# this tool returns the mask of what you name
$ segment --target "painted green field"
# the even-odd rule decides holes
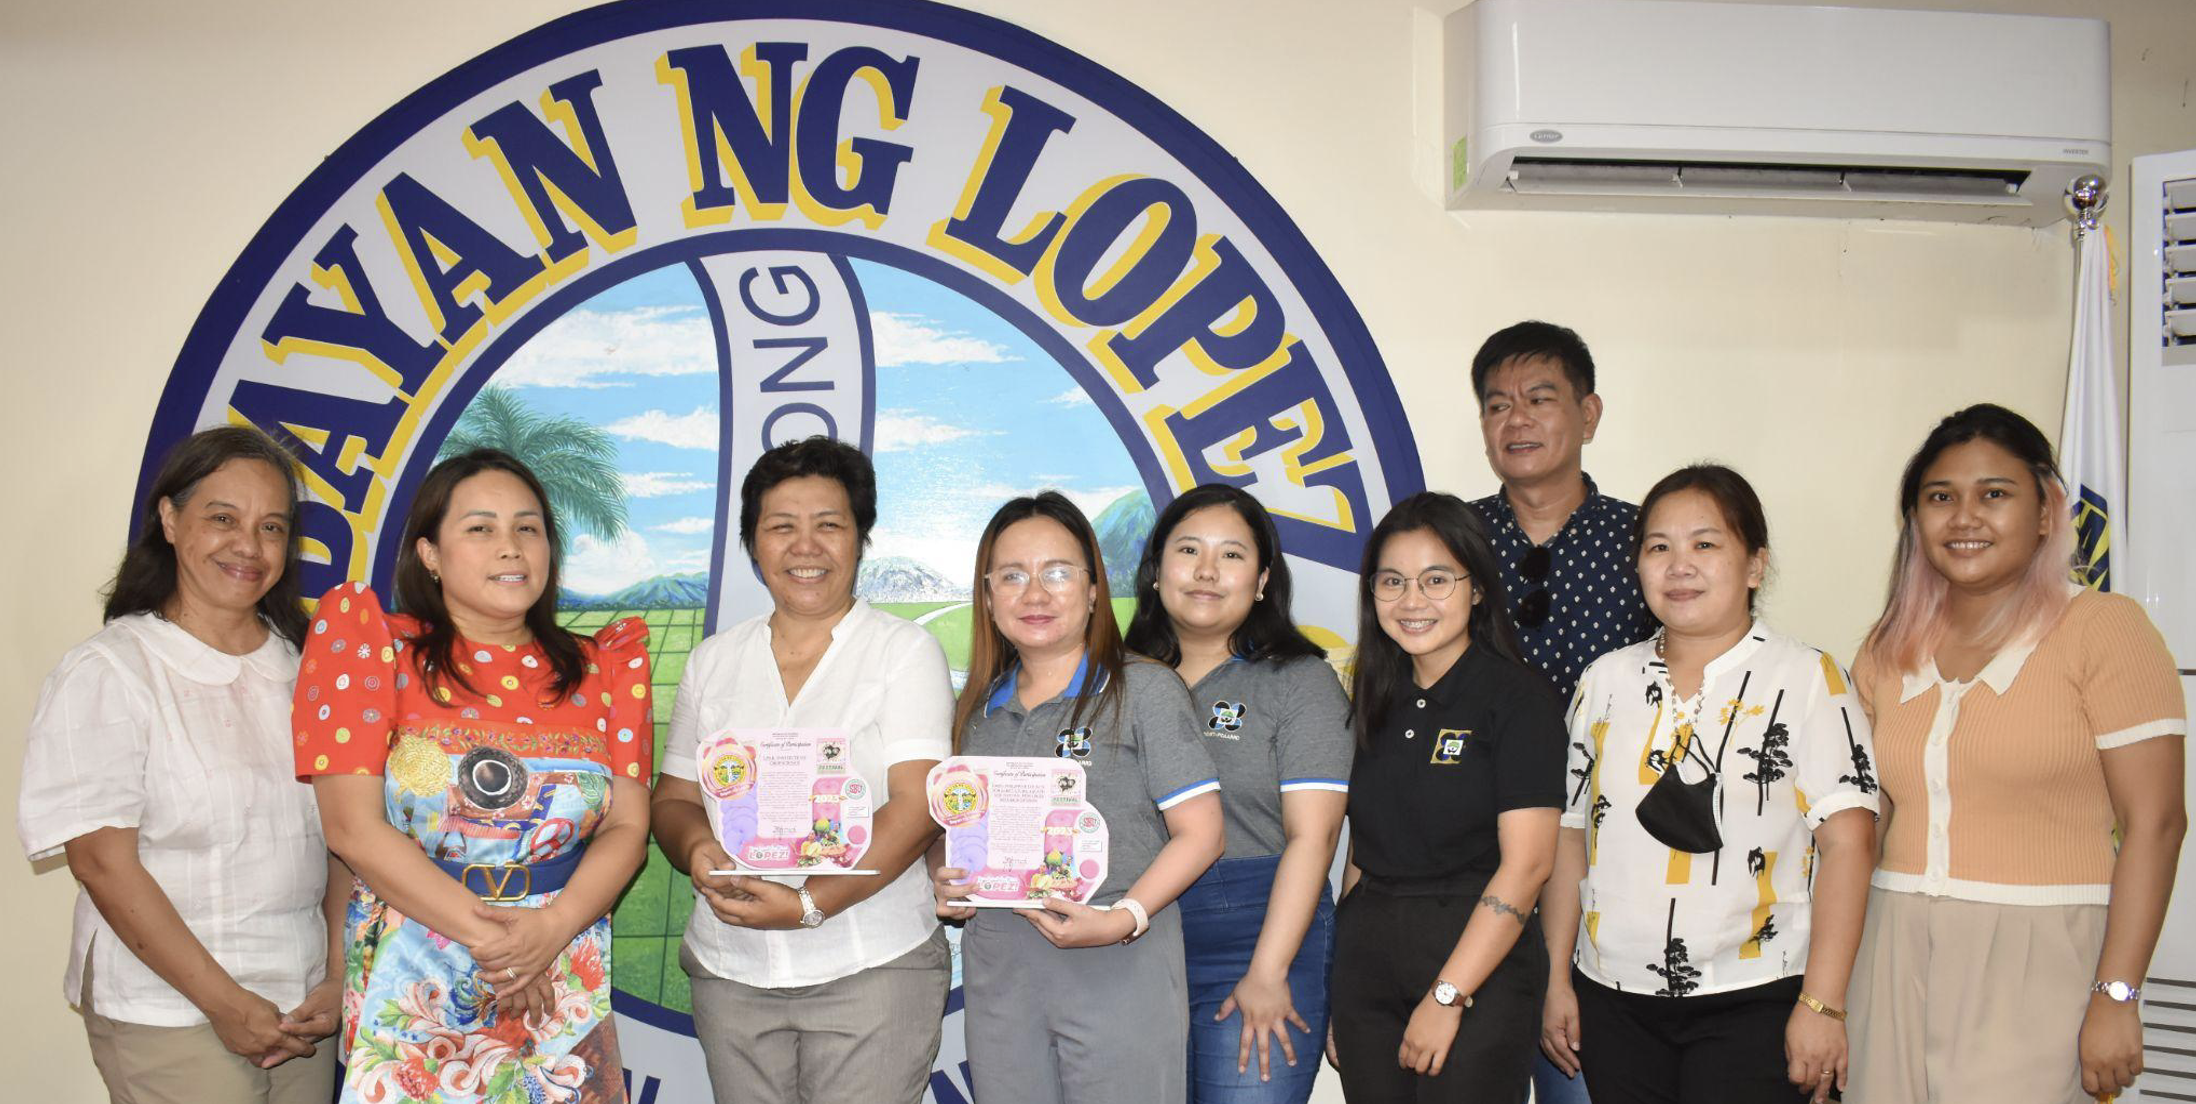
[[[645,865],[614,910],[613,984],[621,991],[681,1013],[690,1012],[690,982],[678,962],[680,938],[695,902],[690,884],[651,843]],[[649,624],[656,759],[660,760],[677,687],[693,647],[703,636],[703,610],[689,608],[624,612],[595,610],[571,612],[560,618],[568,629],[587,634],[623,616],[640,616]],[[919,623],[940,640],[955,671],[965,669],[968,660],[971,608],[967,602],[932,602],[924,603],[880,603],[876,608]],[[1134,598],[1116,598],[1113,603],[1118,620],[1124,627],[1134,610]]]
[[[690,983],[677,961],[679,939],[694,903],[688,880],[677,873],[652,843],[643,869],[621,899],[613,914],[613,985],[620,990],[678,1012],[690,1012]],[[659,762],[676,689],[692,648],[702,636],[702,610],[696,609],[633,611],[648,622],[656,754]],[[628,613],[605,611],[581,611],[562,617],[567,628],[588,633]]]

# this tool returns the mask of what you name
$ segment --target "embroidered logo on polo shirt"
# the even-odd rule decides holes
[[[1212,715],[1208,720],[1207,725],[1209,734],[1226,739],[1238,739],[1247,704],[1240,702],[1229,702],[1224,700],[1215,702],[1212,707]]]
[[[1091,733],[1089,727],[1084,726],[1071,729],[1063,729],[1056,736],[1056,755],[1061,758],[1070,759],[1088,759],[1091,753]]]
[[[1441,729],[1432,743],[1431,765],[1456,765],[1460,760],[1465,741],[1470,736],[1470,730]]]

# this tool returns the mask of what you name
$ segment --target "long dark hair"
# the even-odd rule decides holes
[[[1912,672],[1933,657],[1946,635],[1949,584],[1926,558],[1916,518],[1923,480],[1929,468],[1950,448],[1976,440],[1990,441],[2023,464],[2031,475],[2048,527],[2017,590],[1985,620],[1975,642],[1993,650],[2049,627],[2066,605],[2075,543],[2065,489],[2055,465],[2050,443],[2032,422],[2005,407],[1984,403],[1959,410],[1941,420],[1910,459],[1899,487],[1900,533],[1884,609],[1861,647],[1893,671]]]
[[[1352,720],[1359,747],[1370,747],[1371,734],[1384,723],[1389,707],[1412,678],[1411,657],[1381,628],[1372,584],[1385,543],[1398,534],[1425,530],[1440,540],[1469,577],[1464,582],[1479,591],[1480,599],[1471,606],[1466,628],[1472,645],[1489,649],[1513,663],[1523,663],[1508,613],[1497,561],[1482,524],[1475,512],[1454,494],[1422,491],[1395,504],[1367,538],[1360,574],[1358,639],[1352,690]]]
[[[1174,530],[1191,514],[1212,506],[1229,506],[1245,523],[1253,537],[1257,560],[1256,569],[1268,573],[1262,596],[1254,600],[1242,623],[1229,635],[1230,652],[1251,661],[1324,656],[1324,650],[1304,635],[1291,618],[1292,582],[1273,521],[1261,503],[1246,490],[1220,482],[1196,486],[1175,499],[1158,516],[1146,542],[1135,576],[1137,604],[1126,634],[1126,647],[1173,668],[1181,662],[1180,644],[1171,619],[1155,590],[1162,562]]]
[[[554,676],[553,689],[559,697],[581,682],[585,661],[579,639],[556,621],[562,552],[554,512],[541,483],[525,464],[506,452],[479,448],[436,463],[419,485],[407,515],[395,571],[397,609],[421,622],[422,631],[413,639],[420,673],[430,689],[446,681],[471,694],[476,692],[453,660],[458,635],[439,583],[418,555],[419,540],[436,544],[456,488],[468,478],[498,470],[518,478],[539,502],[549,558],[544,591],[525,615],[525,623],[548,660]]]
[[[144,500],[137,531],[104,595],[104,621],[139,613],[160,613],[177,588],[177,563],[174,549],[165,536],[159,509],[164,500],[179,510],[194,496],[201,482],[231,460],[257,461],[273,468],[283,481],[290,504],[290,535],[277,579],[257,604],[257,611],[271,629],[292,644],[302,646],[308,625],[300,595],[300,540],[295,518],[301,489],[295,458],[264,432],[251,427],[231,425],[201,430],[179,443],[167,454]]]
[[[1088,519],[1068,498],[1049,489],[1035,496],[1014,498],[999,508],[985,528],[977,548],[972,596],[970,658],[966,681],[954,708],[953,737],[956,751],[974,719],[979,716],[1001,680],[1018,660],[1016,648],[997,627],[985,576],[990,572],[998,538],[1011,524],[1034,518],[1048,518],[1065,528],[1083,552],[1094,590],[1094,602],[1083,640],[1088,667],[1086,679],[1103,678],[1103,685],[1094,696],[1080,688],[1067,724],[1072,730],[1086,714],[1109,708],[1117,714],[1127,657],[1113,608],[1097,537]]]

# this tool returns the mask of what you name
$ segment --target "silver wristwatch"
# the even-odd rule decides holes
[[[825,915],[813,900],[808,890],[804,886],[796,889],[803,911],[798,921],[802,927],[812,929],[821,925],[826,919]]]
[[[2128,1003],[2136,1001],[2142,992],[2140,988],[2119,980],[2094,982],[2090,990],[2092,994],[2100,994],[2117,1003]]]
[[[1437,979],[1430,993],[1438,1005],[1445,1007],[1455,1007],[1460,1004],[1468,1009],[1472,1003],[1470,997],[1461,995],[1459,989],[1449,981]]]

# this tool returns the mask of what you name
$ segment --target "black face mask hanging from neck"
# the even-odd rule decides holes
[[[1719,851],[1723,844],[1715,812],[1715,802],[1718,774],[1694,747],[1692,740],[1686,740],[1686,755],[1672,756],[1661,775],[1635,809],[1636,818],[1654,839],[1678,851],[1699,854]],[[1701,780],[1689,782],[1681,778],[1681,768],[1688,756],[1698,761],[1706,772]]]

